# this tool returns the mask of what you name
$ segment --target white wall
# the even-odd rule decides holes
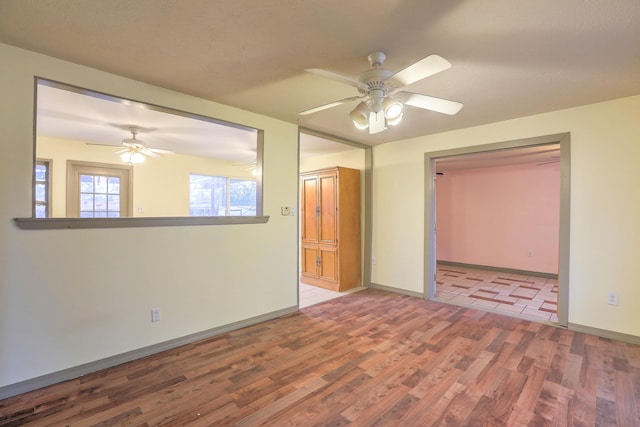
[[[0,387],[198,332],[296,306],[297,217],[279,216],[279,206],[295,205],[297,198],[297,152],[298,130],[294,125],[4,45],[0,45],[0,94],[0,274]],[[12,218],[31,216],[33,141],[34,75],[124,97],[217,118],[264,130],[264,214],[270,216],[269,223],[250,225],[34,231],[19,230]],[[150,310],[153,306],[162,308],[162,322],[150,323]]]
[[[424,153],[449,149],[567,132],[571,132],[571,210],[569,323],[640,336],[640,285],[637,269],[637,246],[640,241],[640,191],[636,188],[640,178],[640,120],[636,117],[640,107],[640,95],[591,105],[381,145],[374,148],[373,249],[378,263],[373,266],[372,279],[374,283],[422,293],[424,289]],[[607,305],[607,294],[610,290],[620,293],[620,306]]]
[[[365,150],[358,148],[353,150],[344,151],[336,153],[305,158],[300,160],[300,173],[338,166],[361,170],[364,174],[365,164]],[[361,182],[364,182],[364,176],[361,176]]]

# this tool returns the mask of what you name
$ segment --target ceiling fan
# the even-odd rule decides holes
[[[136,164],[144,162],[146,156],[157,158],[161,158],[161,154],[174,154],[174,152],[169,150],[150,148],[145,148],[143,141],[137,139],[136,136],[139,132],[139,128],[133,126],[129,127],[132,137],[121,140],[124,148],[116,152],[124,162],[131,164]]]
[[[405,104],[415,107],[451,115],[455,114],[463,107],[462,103],[411,92],[399,90],[407,86],[451,67],[451,63],[438,55],[430,55],[396,73],[382,68],[386,55],[382,52],[375,52],[368,55],[368,60],[372,68],[361,74],[355,79],[332,72],[320,69],[306,69],[305,71],[345,83],[358,89],[360,95],[346,98],[300,112],[299,115],[308,115],[352,101],[362,100],[351,112],[350,116],[355,126],[360,129],[368,128],[370,135],[384,131],[388,125],[395,125],[399,123],[403,116]]]

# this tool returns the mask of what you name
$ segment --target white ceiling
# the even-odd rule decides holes
[[[173,152],[236,162],[256,162],[256,130],[181,115],[162,111],[150,106],[103,96],[93,96],[39,83],[37,94],[37,131],[39,135],[83,141],[90,144],[97,143],[122,148],[122,140],[132,138],[131,128],[135,128],[137,132],[136,138],[148,148],[165,149]]]
[[[486,1],[334,0],[312,1],[288,0],[108,0],[4,0],[0,2],[0,42],[24,48],[153,84],[298,124],[306,128],[371,145],[640,94],[640,0],[498,0]],[[408,107],[402,124],[374,136],[354,128],[347,114],[355,105],[348,104],[302,117],[296,113],[315,106],[357,94],[355,88],[303,71],[307,68],[321,68],[354,77],[369,67],[366,56],[375,50],[387,53],[386,68],[397,71],[434,52],[452,62],[452,68],[410,86],[408,90],[462,102],[465,106],[455,117]]]

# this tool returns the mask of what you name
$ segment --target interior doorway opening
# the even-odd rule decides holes
[[[566,327],[568,323],[568,258],[570,150],[568,133],[432,153],[425,156],[426,188],[425,294],[428,298],[536,320],[553,322]]]
[[[308,215],[314,216],[316,212],[308,207],[308,195],[304,191],[308,186],[300,185],[298,209],[299,214],[298,263],[298,299],[299,307],[304,307],[339,297],[362,289],[370,284],[371,234],[370,206],[372,149],[368,146],[305,129],[299,132],[299,167],[300,183],[309,181],[317,171],[325,171],[317,177],[326,177],[326,171],[338,169],[348,169],[358,175],[360,189],[351,196],[359,209],[358,244],[360,248],[356,257],[348,262],[351,276],[356,269],[359,273],[358,284],[344,289],[343,285],[335,289],[330,286],[333,282],[326,277],[326,271],[322,267],[327,261],[326,254],[337,255],[330,258],[338,260],[340,247],[324,241],[313,242],[308,233],[309,221],[304,221]],[[310,265],[310,254],[313,249],[321,255],[319,258],[318,277],[314,277],[311,271],[316,264]],[[338,285],[336,274],[348,272],[343,270],[346,265],[344,259],[340,262],[328,263],[340,268],[331,270],[333,278]],[[347,222],[333,226],[343,227],[342,232],[348,226]],[[320,203],[316,206],[322,211],[324,204]],[[303,280],[303,275],[312,278],[308,280]],[[326,221],[317,221],[317,223],[326,225]],[[325,281],[328,286],[322,286]],[[303,230],[302,223],[306,224]],[[319,179],[318,183],[325,181]]]

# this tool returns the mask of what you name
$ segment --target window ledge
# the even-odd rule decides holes
[[[109,228],[152,227],[173,226],[229,225],[248,224],[262,224],[268,222],[270,216],[253,216],[249,217],[237,216],[218,217],[208,216],[206,217],[138,217],[116,218],[15,218],[14,220],[18,228],[26,230],[63,229],[86,229]]]

